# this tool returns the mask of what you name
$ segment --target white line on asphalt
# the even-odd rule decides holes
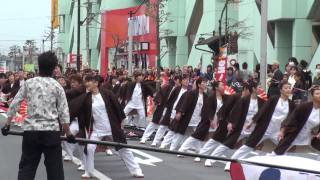
[[[130,151],[146,158],[147,159],[142,159],[138,157],[135,157],[135,160],[140,164],[142,164],[152,166],[157,166],[153,163],[157,163],[162,162],[164,161],[161,159],[146,153],[139,150],[134,149],[130,149]]]
[[[93,174],[97,179],[102,180],[112,180],[112,179],[102,173],[95,169],[93,173]],[[76,165],[81,163],[81,161],[77,158],[75,156],[72,162]],[[4,117],[4,118],[8,118],[7,117],[6,113],[1,113],[0,115]],[[66,153],[63,149],[62,153],[64,157],[66,154]]]
[[[93,173],[93,174],[97,179],[102,180],[112,180],[112,179],[108,177],[99,171],[95,169]],[[78,158],[74,157],[72,161],[72,163],[74,163],[76,165],[80,164],[81,162]],[[63,149],[62,153],[64,157],[66,154],[66,153]]]

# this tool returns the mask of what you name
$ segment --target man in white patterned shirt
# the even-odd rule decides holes
[[[42,53],[38,58],[39,70],[40,77],[36,77],[28,80],[22,86],[9,107],[7,124],[2,129],[2,134],[6,136],[10,129],[12,118],[19,110],[21,102],[25,99],[28,105],[27,112],[28,115],[23,125],[24,135],[23,133],[22,150],[22,154],[19,166],[18,180],[33,180],[35,177],[36,171],[43,152],[45,159],[44,163],[46,167],[48,180],[64,180],[64,176],[62,158],[62,153],[60,137],[60,128],[59,124],[61,124],[70,142],[75,142],[74,138],[71,134],[69,128],[69,111],[65,93],[63,89],[57,81],[51,77],[58,61],[56,56],[51,52]]]

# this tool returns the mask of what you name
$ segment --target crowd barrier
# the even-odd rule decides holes
[[[76,138],[76,141],[81,143],[88,144],[94,144],[106,146],[110,146],[118,148],[127,148],[141,150],[154,152],[161,153],[176,155],[179,155],[191,157],[197,157],[205,159],[209,159],[219,161],[223,161],[236,163],[243,164],[259,166],[277,169],[287,170],[292,171],[296,171],[300,173],[309,173],[314,174],[318,176],[320,176],[320,171],[311,170],[292,167],[278,165],[274,164],[270,164],[258,162],[253,162],[246,160],[233,159],[224,157],[220,157],[204,155],[186,152],[172,151],[169,150],[150,147],[127,144],[109,141],[101,141],[91,140],[80,138]],[[8,135],[23,136],[23,132],[15,131],[10,131]],[[62,141],[66,141],[68,139],[64,136],[60,136]]]

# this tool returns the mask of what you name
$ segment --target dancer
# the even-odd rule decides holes
[[[234,94],[232,95],[224,95],[224,101],[222,106],[218,112],[217,113],[217,126],[218,126],[216,130],[211,137],[200,150],[199,154],[204,155],[209,155],[218,145],[224,141],[226,137],[228,132],[227,129],[227,119],[230,113],[230,111],[238,100],[241,98],[241,94]],[[196,157],[195,161],[197,162],[201,161],[201,159]],[[209,166],[212,164],[208,165]]]
[[[270,139],[273,143],[278,144],[278,134],[280,130],[281,124],[294,109],[294,104],[289,98],[291,95],[291,85],[286,81],[280,81],[279,85],[281,96],[274,96],[269,99],[253,118],[251,123],[247,125],[247,129],[248,128],[255,124],[255,128],[254,129],[246,141],[245,145],[243,145],[232,155],[231,159],[240,159],[244,158],[253,151],[256,146],[265,140]],[[227,163],[225,170],[230,170],[230,163]]]
[[[179,75],[174,77],[174,83],[175,83],[174,87],[168,97],[168,99],[165,105],[165,109],[163,111],[162,118],[159,123],[160,125],[157,131],[151,146],[155,146],[160,143],[161,139],[164,135],[167,130],[168,130],[168,126],[170,122],[170,118],[173,107],[177,99],[180,99],[181,95],[186,91],[182,90],[183,89],[187,90],[185,89],[187,88],[186,85],[188,83],[184,83],[185,84],[184,89],[182,86],[182,82],[187,80],[187,77],[184,78],[184,81],[182,76]]]
[[[251,123],[252,119],[259,109],[261,109],[265,101],[258,96],[257,89],[257,82],[252,81],[248,81],[248,83],[244,83],[243,86],[242,98],[238,101],[232,109],[230,114],[227,120],[229,125],[227,127],[228,131],[228,135],[224,142],[216,148],[210,156],[221,156],[230,150],[234,148],[237,143],[250,135],[254,127],[248,128],[247,129],[247,125]],[[205,164],[208,166],[213,166],[211,165],[216,162],[212,160],[207,160]]]
[[[70,83],[71,89],[65,91],[68,103],[70,106],[70,102],[74,99],[87,92],[82,82],[82,77],[79,75],[75,74],[70,76]],[[63,144],[66,154],[64,158],[64,161],[72,161],[74,158],[74,151],[77,150],[80,157],[81,163],[77,165],[79,166],[77,170],[83,171],[84,169],[84,157],[83,150],[84,148],[79,146],[79,144],[75,144],[69,143],[64,141]],[[70,131],[75,137],[79,132],[79,126],[84,126],[83,122],[79,125],[78,117],[70,120]]]
[[[153,93],[155,92],[155,88],[152,87],[156,85],[154,81],[143,81],[143,74],[139,71],[138,70],[134,72],[134,82],[131,82],[127,83],[126,90],[126,105],[124,109],[125,114],[127,118],[133,110],[136,110],[138,114],[139,119],[137,123],[138,128],[144,129],[146,126],[146,101],[149,96],[153,97]]]
[[[279,139],[280,141],[276,148],[274,149],[273,154],[280,155],[284,154],[288,150],[293,146],[304,146],[311,145],[312,138],[320,139],[319,127],[320,123],[320,86],[315,86],[311,88],[312,102],[304,103],[295,108],[295,110],[290,115],[284,122],[282,126],[281,130],[279,134]],[[312,131],[316,130],[315,133]]]
[[[170,145],[173,137],[174,136],[174,132],[173,131],[168,129],[168,127],[174,119],[176,115],[176,111],[177,107],[181,106],[182,103],[185,96],[188,91],[187,87],[188,89],[189,78],[187,75],[183,75],[181,83],[181,87],[176,87],[175,89],[169,98],[166,107],[165,115],[160,123],[161,124],[157,132],[153,142],[151,146],[156,146],[160,141],[166,131],[168,131],[163,140],[161,143],[160,148],[163,149]]]
[[[171,94],[173,90],[173,86],[172,86],[168,84],[164,84],[156,95],[153,101],[156,106],[156,110],[154,111],[152,120],[148,125],[140,141],[141,144],[145,144],[145,143],[156,129],[159,127],[159,123],[163,116],[163,113],[165,109],[165,104],[166,104],[170,94]],[[176,79],[175,77],[174,79]]]
[[[224,87],[224,83],[220,81],[217,81],[213,83],[213,94],[208,97],[208,99],[204,105],[205,106],[207,111],[203,112],[206,116],[202,118],[195,131],[191,136],[186,139],[179,149],[180,152],[185,152],[190,149],[194,149],[198,153],[200,149],[203,144],[204,141],[210,131],[214,131],[216,128],[217,123],[216,112],[221,108],[223,101]],[[179,155],[178,157],[184,157]]]
[[[174,134],[170,148],[170,150],[176,150],[183,141],[188,134],[192,134],[202,119],[206,122],[209,118],[208,113],[207,113],[210,109],[207,102],[207,97],[206,93],[207,87],[207,80],[201,77],[196,80],[195,85],[196,83],[196,89],[192,90],[187,93],[181,106],[177,110],[175,121],[172,128]]]
[[[121,128],[121,124],[125,116],[116,98],[113,93],[107,90],[99,89],[100,85],[100,76],[96,75],[96,76],[87,75],[85,79],[86,88],[90,92],[80,96],[72,101],[71,104],[70,114],[72,118],[78,117],[79,122],[85,122],[85,127],[80,128],[80,136],[84,138],[88,138],[91,140],[102,140],[106,138],[112,139],[113,141],[122,143],[126,143],[126,139],[123,131]],[[117,149],[121,158],[123,159],[130,172],[132,176],[137,177],[144,177],[141,169],[137,162],[134,159],[132,152],[126,148],[120,148],[122,149]],[[88,144],[85,150],[86,154],[85,161],[85,173],[80,177],[85,178],[89,178],[93,177],[94,165],[94,155],[97,145],[93,144]]]

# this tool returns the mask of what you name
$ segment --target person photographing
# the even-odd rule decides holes
[[[44,154],[44,163],[46,167],[47,175],[47,180],[64,180],[63,164],[62,159],[62,152],[60,136],[60,123],[70,143],[75,143],[75,138],[71,135],[69,127],[69,111],[65,93],[62,87],[56,80],[52,78],[53,72],[58,62],[57,58],[53,52],[45,52],[38,57],[39,73],[40,76],[27,80],[20,89],[10,105],[7,115],[8,117],[6,124],[1,130],[3,135],[7,136],[10,130],[10,125],[14,115],[18,112],[22,101],[26,98],[28,106],[27,116],[22,127],[23,128],[22,153],[19,165],[18,180],[33,180],[42,154]]]

